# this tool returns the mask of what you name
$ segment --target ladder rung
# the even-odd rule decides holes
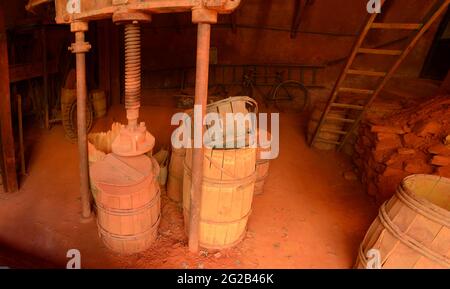
[[[315,140],[318,142],[319,142],[330,144],[339,145],[342,143],[335,141],[330,140],[319,138],[319,137]]]
[[[321,129],[321,132],[324,132],[337,134],[341,135],[345,135],[349,132],[344,131],[329,129]]]
[[[354,105],[338,103],[333,103],[331,104],[333,107],[342,108],[358,110],[364,110],[365,107],[360,105]]]
[[[326,120],[335,121],[347,123],[355,123],[355,120],[351,119],[348,119],[336,117],[328,117],[328,116],[325,118]]]
[[[400,50],[376,49],[366,48],[359,48],[358,51],[358,53],[372,54],[381,55],[385,55],[398,56],[402,54],[404,52]]]
[[[423,26],[423,24],[413,23],[373,23],[371,26],[372,29],[391,29],[410,30],[418,30],[422,28]]]
[[[384,72],[370,71],[358,70],[354,70],[352,69],[347,71],[347,74],[358,75],[371,76],[378,77],[382,77],[386,76],[386,73]]]
[[[343,92],[353,93],[362,94],[366,94],[370,95],[374,93],[374,90],[361,89],[353,88],[342,87],[338,89],[340,90],[338,91]]]

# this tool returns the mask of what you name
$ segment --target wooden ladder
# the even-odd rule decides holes
[[[412,23],[379,23],[375,22],[378,15],[374,14],[369,17],[367,22],[359,36],[355,44],[344,68],[337,81],[314,134],[310,143],[311,146],[318,142],[337,145],[340,151],[358,126],[368,109],[390,79],[421,38],[428,30],[436,19],[446,10],[450,3],[450,0],[439,0],[425,19],[424,24]],[[392,29],[415,31],[415,35],[404,50],[400,50],[369,48],[362,47],[364,42],[369,32],[374,29],[394,30]],[[380,72],[367,70],[353,69],[353,64],[357,56],[362,54],[371,55],[380,55],[398,58],[388,72]],[[364,89],[344,86],[343,84],[347,77],[354,75],[381,78],[375,89]],[[359,105],[337,102],[338,97],[344,92],[364,96],[366,101],[364,105]],[[344,109],[350,111],[354,111],[356,118],[329,116],[337,109]],[[346,124],[349,129],[337,130],[323,128],[324,124],[329,121]],[[339,141],[333,141],[321,138],[320,137],[321,132],[335,134],[341,137]],[[386,2],[382,0],[382,5]]]

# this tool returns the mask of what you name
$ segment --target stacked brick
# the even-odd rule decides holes
[[[368,120],[362,123],[360,127],[358,139],[355,145],[354,161],[363,183],[366,187],[368,194],[376,197],[377,201],[381,203],[391,197],[403,179],[412,174],[434,174],[450,178],[450,96],[440,96],[417,106],[407,109],[388,117]]]

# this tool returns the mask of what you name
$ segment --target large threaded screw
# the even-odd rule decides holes
[[[141,45],[140,26],[137,24],[127,24],[125,27],[125,105],[127,112],[128,126],[132,128],[137,127],[137,120],[139,116],[141,89]]]

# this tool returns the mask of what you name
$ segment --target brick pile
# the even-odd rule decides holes
[[[403,179],[412,174],[434,174],[450,178],[450,96],[439,96],[419,105],[402,111],[388,117],[368,120],[361,123],[358,139],[355,145],[354,162],[368,193],[376,198],[379,203],[388,199],[394,194],[396,189]]]

